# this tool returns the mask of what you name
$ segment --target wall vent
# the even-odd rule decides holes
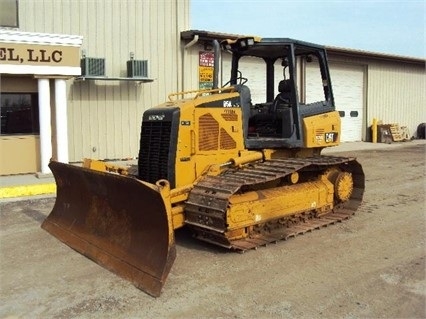
[[[128,60],[127,63],[127,77],[132,78],[137,78],[142,77],[144,78],[148,76],[148,61],[146,60]]]
[[[86,57],[81,59],[81,68],[82,76],[105,76],[105,59],[103,58],[94,58]]]

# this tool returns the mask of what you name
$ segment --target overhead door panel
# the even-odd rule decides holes
[[[356,65],[336,64],[330,64],[330,71],[336,108],[340,112],[342,124],[341,142],[357,141],[361,141],[362,137],[364,116],[364,67]],[[306,97],[307,103],[318,101],[323,99],[322,87],[314,86],[315,80],[317,77],[316,70],[308,65],[306,71]]]

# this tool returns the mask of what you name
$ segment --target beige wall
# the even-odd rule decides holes
[[[370,59],[364,56],[357,58],[353,58],[343,57],[336,54],[329,54],[329,60],[338,62],[365,66],[367,71],[366,74],[365,85],[366,103],[365,126],[367,130],[367,135],[370,135],[369,128],[372,123],[373,117],[386,123],[397,123],[401,126],[405,126],[409,129],[411,136],[415,135],[417,127],[421,122],[426,122],[426,70],[425,63],[413,63],[409,57],[405,63],[403,58],[387,59],[382,60],[375,58]]]
[[[32,77],[28,76],[10,76],[0,75],[0,91],[6,93],[38,93],[37,80]]]
[[[179,91],[182,74],[182,63],[180,43],[180,32],[189,29],[189,0],[157,0],[141,1],[125,0],[121,1],[109,0],[78,1],[74,0],[47,0],[41,1],[19,0],[20,31],[83,35],[83,44],[81,49],[85,51],[86,57],[106,58],[106,75],[110,77],[126,77],[126,62],[133,51],[136,60],[148,60],[148,76],[155,80],[151,83],[140,84],[136,82],[116,81],[80,81],[68,80],[69,152],[70,161],[80,161],[82,157],[115,159],[133,157],[138,155],[141,118],[144,110],[164,101],[169,93]]]
[[[426,121],[426,98],[425,94],[426,84],[426,77],[425,68],[415,67],[408,65],[384,63],[375,63],[368,66],[368,102],[367,114],[370,125],[374,117],[386,123],[397,123],[401,126],[408,126],[411,135],[414,135],[419,124]]]

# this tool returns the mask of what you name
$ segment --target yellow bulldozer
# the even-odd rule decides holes
[[[220,42],[214,40],[215,64],[212,89],[174,93],[169,96],[169,101],[145,111],[142,120],[137,173],[97,160],[85,160],[83,167],[53,161],[49,164],[57,185],[57,196],[53,210],[42,224],[43,228],[74,249],[125,279],[152,296],[159,296],[176,256],[174,230],[184,226],[190,229],[196,238],[206,242],[240,252],[285,239],[347,219],[353,214],[361,203],[364,191],[364,175],[361,165],[353,158],[320,155],[323,148],[338,145],[340,141],[341,125],[339,112],[335,108],[326,52],[323,46],[285,38],[259,38],[248,37]],[[230,55],[230,81],[218,87],[219,56]],[[244,68],[251,68],[263,65],[265,72],[256,79],[243,78]]]

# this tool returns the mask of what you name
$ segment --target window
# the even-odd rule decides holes
[[[326,100],[324,93],[324,83],[321,72],[320,66],[320,62],[317,56],[313,54],[306,57],[306,104],[309,104],[317,102]]]
[[[0,27],[8,27],[17,28],[19,27],[18,18],[18,0],[0,0]]]
[[[1,134],[39,134],[38,93],[0,93],[1,101],[1,106],[0,110],[1,120]]]
[[[247,56],[242,56],[239,61],[239,68],[241,79],[236,82],[238,83],[246,81],[243,79],[249,79],[247,84],[250,88],[251,96],[253,104],[262,103],[266,103],[266,65],[263,59],[255,57]]]

